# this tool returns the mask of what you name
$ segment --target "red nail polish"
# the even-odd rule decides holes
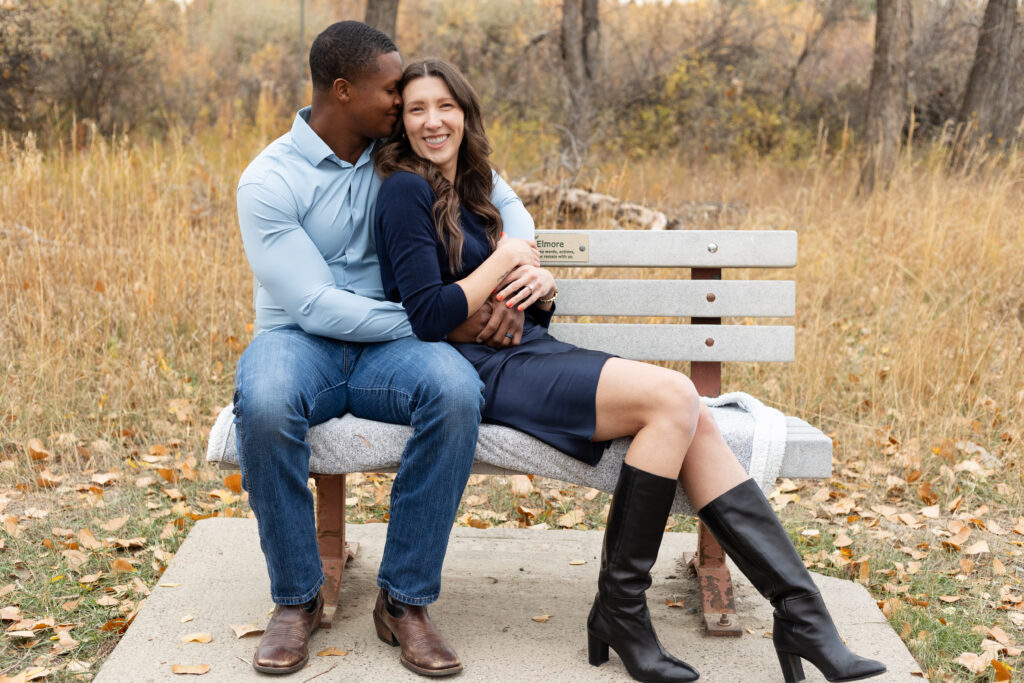
[[[518,311],[522,311],[524,310],[524,306],[520,305],[517,309]]]
[[[507,308],[511,308],[512,304],[511,302],[508,302],[506,305]]]
[[[499,294],[496,298],[499,302],[503,300],[503,295],[501,295]]]

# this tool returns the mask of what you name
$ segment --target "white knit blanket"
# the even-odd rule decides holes
[[[613,492],[630,439],[618,439],[612,442],[597,466],[592,467],[563,454],[529,435],[499,425],[481,425],[473,471],[482,474],[533,474]],[[403,448],[412,431],[411,427],[377,422],[345,415],[310,428],[307,439],[311,449],[310,472],[322,474],[396,471]],[[744,393],[730,393],[714,399],[706,399],[725,439],[743,466],[767,493],[778,476],[786,446],[786,416]],[[231,405],[222,410],[210,433],[206,460],[226,467],[237,467],[236,438]],[[693,514],[693,509],[679,487],[673,511]]]

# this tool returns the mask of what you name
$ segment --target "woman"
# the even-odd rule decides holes
[[[493,183],[480,107],[473,89],[455,67],[440,60],[420,60],[408,66],[399,85],[404,112],[393,134],[379,149],[375,159],[384,181],[378,197],[375,227],[385,289],[391,299],[404,303],[415,333],[425,340],[442,340],[496,291],[498,299],[527,313],[521,344],[497,349],[474,343],[453,344],[475,365],[485,384],[484,420],[520,429],[584,462],[596,464],[608,439],[633,436],[609,511],[597,594],[587,623],[590,664],[607,662],[609,647],[615,650],[634,679],[646,681],[696,681],[697,671],[662,648],[651,624],[645,596],[677,484],[681,483],[698,514],[747,577],[775,606],[774,642],[786,681],[803,680],[801,657],[814,663],[829,680],[856,680],[885,672],[883,664],[854,655],[843,645],[813,581],[760,490],[735,459],[689,379],[677,372],[563,344],[546,333],[557,291],[552,275],[541,268],[532,242],[502,237],[500,217],[487,198]]]

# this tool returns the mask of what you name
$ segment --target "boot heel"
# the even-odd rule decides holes
[[[375,612],[373,616],[374,625],[379,639],[385,643],[394,646],[398,646],[399,643],[392,632],[386,626],[381,620]]]
[[[602,641],[593,635],[588,633],[588,647],[589,663],[593,666],[599,666],[609,660],[609,648],[608,644]]]
[[[784,677],[786,683],[797,683],[804,680],[804,676],[801,657],[795,654],[776,651]]]

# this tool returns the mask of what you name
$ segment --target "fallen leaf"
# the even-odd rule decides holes
[[[990,663],[977,654],[970,652],[965,652],[955,659],[954,662],[963,666],[973,673],[978,674],[983,673]]]
[[[586,501],[591,501],[600,494],[600,490],[593,488],[589,488],[582,498]]]
[[[205,664],[200,664],[198,665],[171,665],[172,673],[183,675],[187,674],[196,675],[202,675],[208,673],[210,670],[210,666]]]
[[[182,642],[187,643],[191,642],[202,643],[208,643],[212,641],[212,635],[209,633],[203,632],[189,633],[182,637]]]
[[[932,506],[920,509],[920,514],[925,517],[931,519],[938,519],[940,516],[940,512],[939,505],[932,505]]]
[[[98,580],[102,576],[102,571],[97,573],[88,575],[81,577],[78,581],[79,583],[87,585],[93,583]]]
[[[962,574],[967,575],[971,574],[974,570],[976,564],[971,560],[967,558],[961,557],[959,562],[961,571]]]
[[[112,519],[105,523],[100,525],[101,528],[109,532],[114,532],[118,530],[127,523],[130,517],[129,515],[125,515],[125,516]]]
[[[558,525],[564,528],[571,528],[583,522],[585,518],[585,512],[581,509],[576,509],[560,516],[557,521]]]
[[[181,585],[180,583],[166,582],[157,583],[159,587],[166,587],[170,588],[177,587]]]
[[[77,550],[67,550],[61,551],[61,555],[65,558],[72,569],[77,569],[86,563],[89,559],[87,555],[81,551]]]
[[[112,472],[94,474],[91,478],[91,481],[101,486],[105,486],[118,478],[120,473],[116,471],[110,471]]]
[[[530,618],[534,621],[538,623],[545,623],[553,617],[550,615],[545,614],[536,616]]]
[[[166,495],[173,501],[177,501],[184,500],[185,496],[176,488],[161,488],[161,491]]]
[[[158,468],[157,472],[163,479],[172,484],[176,483],[178,481],[178,477],[174,470],[169,468]]]
[[[996,673],[995,681],[998,683],[1008,682],[1012,680],[1012,673],[1014,669],[1005,663],[998,660],[994,659],[990,662]]]
[[[573,559],[569,561],[569,565],[574,566],[586,565],[586,560],[580,559]]]
[[[976,555],[990,552],[990,550],[986,540],[982,539],[964,550],[964,553],[970,555]]]
[[[330,647],[325,649],[318,652],[317,656],[321,657],[332,656],[344,656],[348,654],[348,651],[335,647]]]
[[[124,558],[116,558],[111,564],[112,570],[116,572],[129,572],[137,570],[130,561]]]
[[[71,612],[78,608],[82,602],[81,598],[75,600],[69,601],[62,603],[61,608],[65,611]]]
[[[485,494],[480,495],[474,494],[464,498],[463,502],[466,506],[473,507],[479,507],[488,504],[488,496]]]
[[[80,644],[70,634],[71,626],[67,627],[55,627],[54,630],[58,638],[58,643],[66,650],[73,650]]]
[[[524,475],[511,475],[509,478],[512,495],[520,497],[530,496],[534,489],[532,482],[528,476]]]
[[[997,625],[986,630],[986,633],[994,640],[1003,645],[1009,645],[1014,643],[1012,637]]]
[[[993,558],[992,565],[993,573],[997,575],[1006,575],[1007,571],[1004,564],[997,558]]]
[[[79,545],[87,549],[93,550],[103,547],[103,544],[96,540],[90,529],[84,528],[78,532],[78,541]]]
[[[113,597],[108,595],[104,595],[96,600],[96,603],[99,605],[108,607],[113,606],[120,604],[119,600]]]
[[[669,599],[665,600],[667,607],[672,608],[681,608],[685,606],[683,600],[673,601]]]
[[[54,475],[48,468],[44,468],[37,475],[35,479],[37,485],[43,488],[54,488],[60,485],[65,478],[62,476]]]
[[[5,621],[21,621],[23,617],[19,606],[13,605],[1,608],[0,609],[0,620]]]
[[[42,460],[52,457],[52,453],[46,450],[41,440],[34,438],[30,438],[26,444],[27,451],[33,460]]]
[[[852,540],[846,533],[840,532],[837,536],[834,541],[834,546],[838,548],[842,548],[847,547],[853,544]]]
[[[255,635],[262,634],[265,629],[256,622],[242,625],[231,625],[230,627],[236,635],[236,638],[242,638],[251,635]]]
[[[242,494],[241,474],[236,472],[225,477],[223,481],[224,485],[231,491],[237,494]]]
[[[947,549],[957,550],[959,551],[964,543],[970,535],[971,532],[969,528],[964,527],[952,537],[948,539],[944,539],[942,542],[942,546]]]
[[[963,598],[963,596],[943,595],[938,597],[942,602],[950,603],[957,602]]]
[[[122,617],[118,617],[107,622],[102,627],[101,625],[100,630],[106,632],[113,632],[111,631],[123,632],[126,627],[126,620]]]

